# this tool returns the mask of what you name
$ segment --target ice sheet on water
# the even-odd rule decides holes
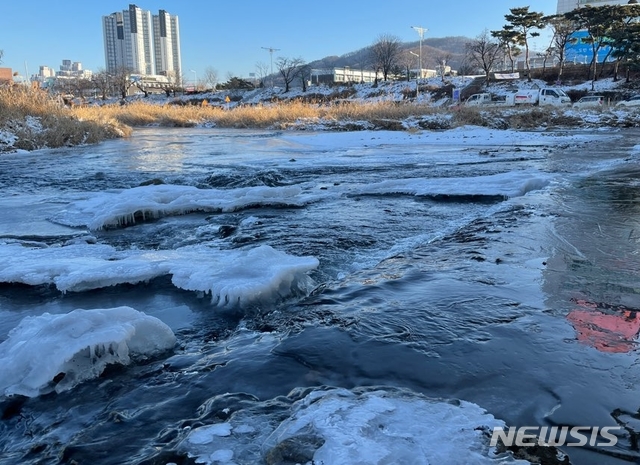
[[[104,192],[95,194],[87,199],[71,203],[65,210],[49,218],[54,222],[73,227],[86,226],[94,230],[110,227],[126,226],[141,220],[173,215],[180,215],[198,211],[202,212],[233,211],[257,205],[280,206],[301,206],[313,200],[313,196],[304,193],[299,186],[270,187],[262,186],[223,190],[217,189],[200,189],[193,186],[169,185],[147,185],[116,192]]]
[[[435,197],[466,198],[510,198],[524,195],[528,192],[540,189],[549,184],[551,176],[542,172],[520,171],[482,176],[468,177],[428,178],[395,179],[367,185],[359,189],[359,194],[405,194],[418,196]]]
[[[492,129],[478,126],[468,125],[445,131],[423,131],[418,133],[405,131],[387,131],[367,130],[363,131],[327,132],[309,134],[303,133],[287,134],[280,137],[281,140],[292,144],[292,150],[300,150],[301,145],[329,151],[340,150],[351,147],[374,146],[378,146],[390,144],[407,146],[428,144],[433,145],[464,145],[480,147],[520,146],[524,145],[533,146],[555,145],[559,143],[579,143],[602,139],[604,135],[595,135],[575,133],[557,133],[551,132]]]
[[[272,406],[261,412],[256,409],[235,412],[225,423],[203,426],[192,430],[181,446],[200,463],[213,464],[288,463],[345,465],[359,463],[374,464],[401,463],[420,465],[453,463],[466,464],[530,463],[517,460],[510,455],[497,456],[490,446],[486,432],[506,425],[475,404],[463,401],[450,401],[427,398],[407,390],[374,388],[354,390],[321,388],[309,392],[299,400],[290,405],[287,418],[279,424],[273,420],[282,416]],[[247,424],[260,425],[257,429],[247,428]]]
[[[55,315],[47,313],[42,315],[25,317],[9,334],[8,339],[0,344],[0,365],[2,369],[0,376],[0,396],[21,395],[32,397],[53,391],[60,392],[70,389],[82,382],[99,376],[108,364],[129,364],[132,358],[151,356],[172,348],[177,340],[170,328],[160,320],[128,307],[88,310],[78,309],[67,314]]]
[[[0,262],[4,263],[0,271],[0,282],[33,285],[53,284],[61,291],[84,291],[126,283],[135,284],[161,276],[170,275],[175,286],[183,289],[211,294],[212,300],[220,306],[241,306],[257,301],[271,301],[288,296],[294,292],[307,292],[312,283],[307,274],[319,265],[318,259],[310,256],[297,257],[276,250],[266,245],[247,250],[218,250],[202,245],[189,246],[174,250],[154,251],[132,250],[120,251],[103,244],[72,244],[61,247],[26,247],[19,242],[0,243]]]

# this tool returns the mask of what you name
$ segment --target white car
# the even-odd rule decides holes
[[[578,108],[604,108],[605,98],[606,97],[598,95],[593,95],[589,96],[585,96],[581,98],[573,104],[573,107]]]
[[[636,95],[635,95],[630,98],[626,100],[621,101],[616,104],[616,107],[640,107],[640,94]]]

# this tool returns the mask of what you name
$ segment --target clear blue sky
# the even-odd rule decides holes
[[[531,10],[551,14],[556,12],[557,0],[518,1],[514,0],[454,0],[450,2],[409,0],[260,0],[228,1],[142,0],[135,2],[107,0],[65,0],[58,2],[47,0],[3,1],[0,33],[0,50],[4,51],[3,65],[25,74],[25,63],[29,74],[36,74],[41,64],[58,70],[63,58],[81,62],[84,68],[96,71],[105,67],[101,17],[114,12],[125,10],[131,2],[156,14],[160,8],[180,17],[183,75],[192,80],[195,72],[202,77],[206,67],[212,67],[218,71],[219,80],[224,81],[230,75],[245,77],[256,70],[256,63],[270,64],[270,53],[261,47],[281,49],[273,53],[274,63],[278,57],[301,58],[308,62],[332,55],[341,55],[370,45],[382,34],[391,34],[403,41],[418,41],[418,34],[410,26],[420,26],[428,29],[424,38],[454,36],[476,37],[483,29],[500,29],[505,23],[504,16],[513,7],[529,6]]]

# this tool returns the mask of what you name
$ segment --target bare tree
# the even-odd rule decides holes
[[[130,68],[122,66],[117,68],[111,76],[112,77],[114,86],[117,90],[123,100],[126,99],[128,92],[130,88],[134,83],[131,79],[132,70]]]
[[[293,58],[279,57],[276,63],[277,68],[284,81],[285,87],[285,93],[289,91],[291,84],[298,76],[303,65],[305,64],[303,58]]]
[[[306,92],[307,90],[307,79],[310,78],[310,74],[311,70],[310,66],[307,64],[304,64],[300,65],[298,75],[300,79],[302,88],[302,92]]]
[[[179,76],[176,71],[169,71],[166,75],[167,80],[160,83],[160,87],[165,93],[167,97],[171,97],[172,93],[175,98],[176,93],[180,87],[179,83],[180,81]]]
[[[92,82],[85,78],[75,77],[70,80],[70,85],[73,90],[73,94],[79,97],[84,101],[86,100],[86,94],[95,87]]]
[[[452,54],[448,52],[437,52],[433,57],[436,64],[435,68],[443,83],[445,80],[445,76],[447,72],[448,64],[452,58]]]
[[[215,68],[211,67],[206,67],[205,70],[204,75],[203,82],[207,85],[212,89],[215,90],[216,86],[218,82],[218,72]]]
[[[144,82],[141,77],[142,76],[136,76],[134,77],[130,77],[131,83],[142,92],[143,92],[145,98],[149,97],[149,93]]]
[[[466,56],[470,64],[482,69],[486,77],[486,84],[488,87],[490,80],[490,74],[493,69],[500,54],[501,49],[500,44],[497,40],[494,40],[492,34],[486,29],[473,40],[465,44]]]
[[[406,77],[408,83],[411,78],[411,68],[416,59],[410,52],[409,50],[405,50],[400,53],[397,61],[399,66],[406,72]]]
[[[265,87],[266,83],[266,79],[269,75],[270,73],[270,69],[268,64],[263,62],[257,62],[255,66],[256,68],[256,73],[258,77],[259,83],[259,87]]]
[[[53,87],[54,91],[58,93],[66,96],[73,95],[74,89],[73,84],[71,79],[67,77],[56,77],[55,82]],[[15,71],[14,76],[17,75]]]
[[[109,74],[104,69],[100,69],[97,73],[93,74],[92,81],[95,87],[100,91],[102,100],[106,100],[108,95],[110,92],[111,83]]]
[[[2,50],[0,50],[0,64],[3,63],[2,58],[3,60],[4,51]]]
[[[382,72],[383,78],[386,82],[392,69],[398,65],[398,61],[400,57],[400,41],[398,37],[389,34],[385,34],[378,37],[376,41],[372,46],[371,49],[373,68],[376,72]]]

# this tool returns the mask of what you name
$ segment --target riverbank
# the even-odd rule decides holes
[[[135,127],[155,126],[164,127],[214,127],[223,128],[332,131],[388,130],[403,131],[444,130],[470,125],[496,129],[540,130],[558,128],[615,128],[640,126],[640,113],[633,109],[623,109],[611,105],[590,109],[576,109],[572,107],[496,107],[488,108],[453,106],[447,95],[447,86],[466,84],[463,80],[459,83],[432,83],[421,87],[421,93],[411,92],[413,83],[402,82],[380,83],[377,87],[367,84],[343,87],[317,87],[306,92],[294,91],[284,94],[278,89],[260,89],[242,92],[214,92],[167,97],[163,95],[133,96],[127,100],[87,100],[79,105],[66,106],[62,101],[40,91],[17,87],[0,89],[0,153],[21,150],[32,150],[97,143],[109,139],[129,136]],[[632,92],[621,84],[606,80],[598,83],[598,91],[606,91],[609,103]],[[497,95],[508,91],[513,85],[495,84],[486,90]],[[572,87],[574,94],[586,93],[589,83]],[[522,87],[541,85],[523,81],[517,85]]]

